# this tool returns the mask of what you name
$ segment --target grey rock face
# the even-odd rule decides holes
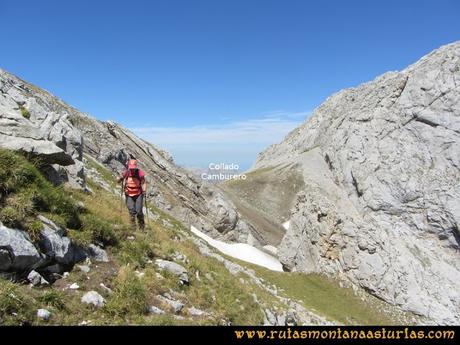
[[[156,262],[155,263],[160,269],[165,270],[177,276],[182,283],[187,284],[189,283],[189,279],[187,270],[182,266],[174,262],[169,261],[165,260],[158,259],[154,261]]]
[[[168,153],[141,139],[130,131],[111,121],[102,122],[80,113],[75,113],[70,118],[72,122],[81,132],[84,136],[84,152],[117,174],[123,170],[127,160],[131,155],[137,158],[140,168],[145,171],[148,184],[148,198],[159,208],[186,224],[192,224],[199,228],[207,229],[213,237],[229,240],[236,240],[242,242],[246,242],[251,229],[238,215],[234,206],[230,201],[225,199],[222,193],[218,188],[198,179],[190,173],[174,164],[172,158]]]
[[[279,248],[279,255],[282,262],[288,269],[309,272],[321,272],[345,277],[383,299],[402,308],[427,317],[437,323],[457,324],[460,320],[460,218],[460,65],[460,41],[438,49],[401,72],[389,72],[368,83],[338,92],[316,109],[309,120],[289,134],[281,144],[272,146],[260,155],[253,169],[257,169],[296,164],[302,168],[305,185],[291,211],[291,224]]]
[[[35,243],[33,243],[27,233],[21,230],[11,229],[6,227],[0,223],[0,272],[11,272],[20,276],[36,269],[42,274],[49,278],[50,275],[63,273],[65,269],[77,262],[86,258],[85,252],[82,248],[75,246],[65,234],[65,230],[60,228],[50,220],[42,216],[38,216],[44,226],[41,234],[41,238]]]
[[[85,188],[83,152],[118,175],[122,171],[130,155],[136,157],[146,174],[149,187],[148,196],[155,205],[186,224],[205,229],[210,235],[224,240],[244,242],[251,238],[250,233],[253,229],[239,216],[233,204],[225,198],[218,188],[200,180],[185,170],[175,165],[169,153],[139,138],[130,131],[111,121],[101,122],[73,108],[54,96],[0,69],[0,146],[16,150],[21,150],[37,156],[47,164],[43,169],[51,180],[57,184],[65,183],[77,188]],[[106,189],[112,189],[102,178],[97,181]],[[98,175],[88,171],[88,176],[93,178]]]
[[[103,306],[104,306],[105,302],[104,298],[97,292],[95,291],[92,291],[88,292],[82,296],[81,301],[82,303],[94,305],[94,306],[99,308]]]
[[[42,234],[39,244],[41,250],[45,255],[51,259],[53,259],[58,263],[65,265],[69,265],[75,263],[76,252],[74,246],[71,242],[69,238],[64,236],[65,234],[65,230],[58,227],[55,223],[44,217],[40,215],[40,218],[44,225],[44,227],[41,234]]]
[[[0,147],[25,152],[32,156],[38,157],[43,163],[47,164],[50,172],[54,169],[55,182],[65,182],[76,188],[84,187],[84,180],[82,158],[83,149],[81,132],[72,125],[68,118],[77,110],[68,106],[58,99],[47,92],[31,85],[0,69]]]
[[[44,257],[42,256],[31,242],[29,236],[23,231],[8,228],[0,223],[0,271],[17,271],[15,272],[27,271],[34,267],[39,266]]]

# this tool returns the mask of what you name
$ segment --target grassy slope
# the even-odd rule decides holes
[[[246,180],[230,180],[218,185],[230,200],[231,199],[238,211],[252,226],[255,232],[259,234],[263,242],[276,246],[279,245],[285,233],[285,229],[280,225],[289,219],[290,215],[289,213],[295,200],[296,194],[301,190],[304,183],[301,173],[293,166],[278,166],[260,169],[246,173]]]
[[[243,275],[234,277],[218,260],[201,255],[196,247],[187,237],[189,230],[176,220],[151,206],[158,219],[150,220],[147,232],[137,233],[134,240],[127,240],[130,233],[127,212],[120,204],[120,199],[89,181],[94,194],[90,195],[79,191],[57,189],[45,183],[43,193],[62,193],[73,206],[78,200],[84,203],[86,211],[77,215],[82,223],[80,227],[69,231],[69,235],[83,244],[95,241],[104,243],[112,261],[108,263],[93,263],[89,274],[75,268],[68,277],[58,280],[52,287],[34,288],[0,279],[0,324],[44,324],[35,317],[37,308],[48,308],[53,314],[47,324],[75,324],[85,321],[92,325],[101,324],[195,324],[215,325],[230,321],[234,324],[260,324],[263,320],[263,315],[252,294],[256,294],[259,302],[276,309],[278,300],[255,285]],[[379,308],[370,307],[348,289],[341,288],[336,284],[320,276],[272,272],[246,263],[238,262],[254,269],[268,283],[276,285],[284,295],[302,301],[306,307],[314,309],[316,313],[338,322],[366,324],[391,323],[396,321],[381,313]],[[187,307],[195,306],[212,314],[206,317],[191,317],[184,310],[185,319],[177,319],[170,313],[163,315],[149,315],[145,310],[152,305],[167,310],[155,296],[166,292],[183,301]],[[186,255],[186,262],[176,261],[188,269],[190,280],[189,286],[180,285],[175,277],[163,272],[159,276],[152,262],[157,258],[173,260],[176,252]],[[95,290],[101,293],[107,301],[105,307],[96,310],[81,303],[80,299],[85,291]],[[62,222],[66,221],[65,215],[54,212],[52,206],[46,214]],[[107,172],[101,171],[111,185],[115,179]],[[67,289],[72,282],[80,285],[80,289],[75,291]],[[100,285],[102,283],[114,291],[109,295]],[[17,156],[20,162],[36,173],[34,168]],[[4,203],[17,192],[2,196]],[[32,217],[41,210],[35,210],[28,216]],[[139,271],[144,274],[142,278],[138,277]]]

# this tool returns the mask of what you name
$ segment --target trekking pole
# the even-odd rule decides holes
[[[121,195],[120,204],[120,216],[122,215],[123,211],[123,196],[124,186],[124,182],[122,179],[121,186],[121,193],[120,197]]]
[[[148,212],[147,197],[147,193],[145,193],[144,196],[144,200],[146,212],[146,221],[145,221],[148,228],[149,226],[149,216]]]

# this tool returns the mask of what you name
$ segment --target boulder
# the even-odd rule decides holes
[[[187,309],[189,315],[194,316],[200,317],[204,316],[208,316],[210,314],[204,311],[194,307],[191,307]]]
[[[32,243],[27,233],[23,231],[9,228],[0,223],[0,271],[14,271],[16,272],[29,271],[33,268],[39,266],[44,259],[42,255]]]
[[[23,138],[0,135],[0,148],[27,153],[29,156],[38,158],[42,162],[46,164],[58,164],[64,166],[71,165],[75,163],[72,157],[53,143],[46,140],[38,140],[27,138]]]
[[[99,308],[104,306],[105,302],[104,298],[97,292],[95,291],[92,291],[88,292],[82,296],[81,301],[83,303],[92,305]]]
[[[40,215],[40,219],[43,223],[44,227],[41,233],[41,237],[38,244],[43,254],[45,254],[49,259],[53,260],[62,265],[69,265],[75,263],[77,254],[75,247],[72,243],[69,238],[65,236],[65,230],[60,228],[52,221]],[[81,256],[76,259],[83,259]]]
[[[161,295],[157,295],[156,298],[166,305],[176,314],[180,313],[184,307],[184,303],[178,300],[176,300],[169,296],[167,297]]]
[[[37,312],[37,317],[45,321],[47,321],[49,320],[51,316],[51,312],[46,309],[38,309]]]
[[[160,259],[156,259],[155,263],[160,269],[165,270],[177,276],[182,283],[187,284],[189,283],[189,279],[187,270],[182,266],[174,262]]]
[[[27,279],[33,286],[36,286],[49,285],[49,282],[44,278],[37,272],[33,270],[28,274]]]
[[[98,262],[109,262],[109,258],[107,252],[103,249],[93,244],[90,244],[87,251],[88,252],[88,256]]]
[[[148,309],[148,311],[150,314],[154,314],[158,315],[165,314],[165,312],[159,308],[155,306],[150,306]]]

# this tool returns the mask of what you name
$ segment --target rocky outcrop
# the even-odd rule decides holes
[[[336,93],[316,109],[309,120],[289,134],[282,143],[272,146],[260,155],[252,171],[271,168],[275,174],[281,168],[300,167],[304,185],[291,209],[290,226],[279,248],[280,258],[287,269],[308,272],[321,272],[346,278],[386,301],[440,323],[459,324],[460,317],[460,169],[460,41],[440,48],[401,72],[389,72],[368,83]]]
[[[44,258],[43,256],[32,243],[28,235],[23,231],[8,228],[0,223],[0,271],[6,272],[11,271],[17,271],[19,272],[27,270],[31,270],[35,267],[40,265]]]
[[[180,282],[183,284],[188,285],[189,283],[189,279],[187,270],[182,266],[174,262],[160,259],[156,259],[155,263],[161,270],[165,270],[174,275],[178,277]]]
[[[21,279],[26,277],[34,284],[41,281],[40,278],[43,275],[45,279],[52,282],[63,273],[70,268],[76,263],[81,261],[88,257],[94,257],[94,252],[90,249],[86,249],[74,244],[66,235],[65,229],[59,227],[52,221],[40,215],[37,218],[42,222],[43,228],[39,238],[34,242],[25,231],[9,228],[0,223],[0,274],[5,274],[10,276],[14,279]]]
[[[37,157],[42,165],[42,169],[55,184],[66,183],[76,188],[85,188],[85,181],[83,152],[117,174],[123,170],[128,158],[132,156],[137,158],[142,169],[146,171],[149,184],[149,198],[161,209],[188,225],[193,225],[222,239],[246,242],[250,237],[251,227],[242,220],[232,203],[224,198],[219,189],[198,179],[184,169],[175,165],[170,154],[139,138],[128,130],[113,122],[101,122],[75,109],[49,93],[30,84],[0,69],[0,147],[22,151],[33,157]]]
[[[83,149],[81,132],[69,122],[68,117],[77,111],[45,91],[27,83],[16,77],[0,69],[0,147],[25,152],[31,157],[38,158],[41,164],[56,184],[67,183],[77,189],[85,186],[82,158]]]
[[[227,199],[218,188],[200,180],[191,173],[175,165],[171,156],[166,152],[139,138],[130,131],[111,121],[102,122],[81,113],[75,113],[69,118],[73,125],[80,130],[84,137],[84,152],[95,160],[111,170],[116,174],[121,174],[129,157],[135,157],[146,174],[149,187],[148,197],[157,206],[185,224],[190,225],[194,224],[214,237],[229,240],[236,240],[240,242],[246,242],[251,239],[251,228],[239,215],[232,202]]]

